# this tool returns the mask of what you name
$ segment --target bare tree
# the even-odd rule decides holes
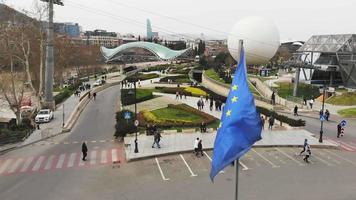
[[[1,93],[0,98],[2,98],[8,103],[11,110],[15,113],[17,121],[17,125],[21,123],[21,103],[23,99],[25,88],[23,74],[19,72],[15,72],[14,67],[16,63],[16,48],[15,42],[13,37],[13,32],[4,26],[0,26],[0,54],[2,59],[1,62],[6,66],[10,67],[10,73],[6,73],[2,72],[0,78],[0,91]]]

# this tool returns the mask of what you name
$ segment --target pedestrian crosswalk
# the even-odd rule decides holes
[[[89,158],[88,156],[87,161],[82,161],[82,156],[81,152],[64,153],[56,155],[46,155],[32,156],[24,158],[0,158],[0,175],[6,175],[24,173],[31,173],[43,171],[59,170],[64,169],[76,168],[85,167],[92,167],[98,165],[102,165],[116,163],[118,162],[123,163],[124,161],[123,150],[115,148],[111,149],[93,150],[88,152]]]
[[[352,152],[356,152],[356,142],[344,141],[340,139],[328,138],[326,140],[334,144],[340,145],[340,148],[343,150]]]

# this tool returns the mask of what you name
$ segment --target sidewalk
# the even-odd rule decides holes
[[[134,143],[135,137],[125,137],[125,149],[126,159],[130,161],[147,158],[177,153],[182,152],[188,152],[193,151],[194,140],[198,137],[202,139],[204,150],[213,149],[214,142],[215,140],[216,132],[210,133],[196,133],[188,133],[166,134],[168,135],[163,134],[160,142],[161,148],[152,148],[153,136],[141,135],[138,136],[138,143],[139,153],[134,153]],[[315,148],[338,148],[338,145],[329,142],[325,140],[323,143],[319,143],[317,138],[313,137],[313,134],[305,130],[300,129],[281,131],[262,131],[262,140],[258,141],[253,147],[299,147],[303,146],[304,140],[306,137],[310,145]]]

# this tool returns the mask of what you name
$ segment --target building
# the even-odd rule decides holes
[[[105,47],[101,47],[101,51],[107,63],[126,62],[132,62],[153,61],[160,60],[169,61],[179,59],[187,59],[191,58],[192,54],[191,48],[186,49],[177,51],[168,48],[162,45],[150,42],[131,42],[112,49],[109,49]]]
[[[97,45],[106,47],[111,48],[117,47],[118,46],[122,43],[120,38],[119,38],[117,33],[113,32],[107,32],[106,30],[102,30],[96,29],[98,30],[90,31],[86,31],[82,37],[83,43],[87,45]]]
[[[78,23],[54,23],[54,32],[58,34],[62,34],[68,36],[70,38],[79,38],[80,36],[81,29]]]
[[[335,35],[314,35],[297,50],[297,53],[285,65],[296,68],[296,80],[299,80],[299,75],[312,83],[319,84],[326,84],[330,86],[335,86],[342,85],[349,88],[356,88],[356,34],[339,34]],[[302,75],[299,74],[302,70]]]

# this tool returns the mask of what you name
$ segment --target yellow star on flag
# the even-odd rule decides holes
[[[235,96],[231,99],[232,103],[233,103],[237,102],[238,98],[238,97]]]
[[[222,122],[221,121],[218,127],[219,128],[223,127],[222,126]]]
[[[238,86],[237,85],[233,85],[232,88],[233,92],[234,91],[238,89]]]
[[[229,117],[230,116],[232,111],[230,110],[229,109],[226,113],[226,116]]]

